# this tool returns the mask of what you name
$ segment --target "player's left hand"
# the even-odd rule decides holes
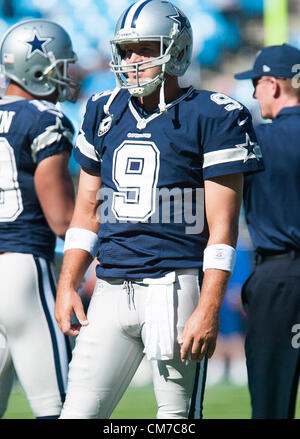
[[[81,326],[88,326],[88,321],[84,311],[83,305],[80,297],[76,291],[70,288],[58,288],[56,301],[55,308],[55,318],[62,332],[67,335],[74,336],[78,335],[80,330]],[[79,323],[71,323],[71,317],[75,315]]]
[[[219,318],[218,313],[211,311],[209,312],[198,307],[195,310],[186,322],[181,340],[180,339],[181,349],[181,359],[183,363],[189,360],[200,362],[206,354],[209,359],[213,354],[215,349],[217,336],[219,327]]]

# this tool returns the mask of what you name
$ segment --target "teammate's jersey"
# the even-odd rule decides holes
[[[167,106],[168,113],[157,112],[143,117],[127,90],[121,90],[110,103],[109,112],[113,117],[105,115],[103,107],[111,96],[111,91],[94,95],[89,101],[76,145],[74,156],[80,165],[100,173],[102,182],[101,224],[99,228],[100,248],[97,275],[101,277],[132,278],[159,277],[177,268],[193,268],[202,266],[203,251],[207,244],[208,232],[204,211],[204,180],[216,176],[257,170],[263,167],[260,152],[253,129],[250,114],[241,104],[222,94],[196,90],[190,86],[181,97]]]
[[[57,109],[55,105],[46,101],[36,100],[29,100],[13,96],[5,96],[0,102],[0,252],[11,252],[28,253],[49,259],[53,258],[55,243],[55,235],[50,229],[42,211],[34,186],[34,173],[39,163],[44,159],[65,150],[71,151],[74,132],[71,122]]]
[[[270,251],[286,251],[292,249],[300,250],[300,215],[299,211],[300,201],[300,158],[299,149],[300,127],[300,106],[283,108],[275,118],[272,123],[262,124],[256,127],[255,130],[263,152],[265,168],[264,172],[247,176],[245,180],[244,201],[246,218],[254,248],[257,252]]]

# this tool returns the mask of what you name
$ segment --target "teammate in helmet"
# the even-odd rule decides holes
[[[214,352],[218,328],[218,318],[228,279],[233,268],[244,172],[255,171],[262,168],[262,161],[248,110],[238,102],[224,94],[179,87],[178,77],[183,75],[192,59],[192,31],[188,18],[172,2],[157,0],[143,0],[133,4],[120,16],[112,42],[112,68],[117,81],[115,90],[95,94],[89,99],[74,153],[75,158],[82,167],[74,215],[66,235],[64,260],[58,288],[55,315],[64,334],[78,335],[70,367],[67,395],[61,418],[108,418],[125,392],[145,353],[151,364],[154,388],[158,406],[157,418],[201,418],[207,360]],[[76,291],[97,250],[99,244],[96,286],[86,316]],[[73,325],[71,317],[74,312],[81,325]]]
[[[48,20],[42,19],[37,20],[28,20],[18,23],[9,29],[2,38],[1,45],[1,61],[2,73],[8,78],[30,94],[35,97],[42,98],[52,101],[63,101],[67,100],[75,102],[80,88],[79,82],[72,78],[68,77],[68,64],[77,62],[77,55],[73,52],[72,43],[69,36],[61,26]]]
[[[6,32],[0,43],[1,74],[10,81],[0,104],[0,273],[1,279],[0,302],[0,416],[4,414],[13,382],[14,370],[24,389],[34,415],[39,418],[50,417],[58,418],[64,398],[70,352],[69,341],[59,330],[54,318],[55,282],[52,268],[56,236],[64,237],[74,209],[74,188],[68,166],[74,132],[73,125],[54,103],[68,99],[75,102],[80,84],[67,76],[68,64],[77,61],[69,36],[60,25],[43,19],[32,19],[17,23]]]

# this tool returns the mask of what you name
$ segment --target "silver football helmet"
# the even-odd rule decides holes
[[[181,10],[168,1],[156,0],[141,0],[136,2],[123,12],[117,23],[115,31],[114,37],[111,41],[112,59],[110,63],[111,70],[115,75],[118,87],[128,89],[131,94],[135,96],[145,96],[152,93],[164,80],[166,73],[177,76],[182,76],[186,71],[191,62],[193,38],[191,26],[188,19]],[[134,43],[139,42],[144,40],[160,42],[160,55],[152,60],[150,65],[148,61],[126,64],[122,47],[123,44]],[[154,78],[142,83],[139,79],[138,72],[159,65],[161,66],[158,75]],[[127,74],[130,72],[136,72],[136,84],[129,84],[127,80]]]
[[[68,64],[77,62],[77,55],[73,52],[72,43],[68,34],[60,25],[45,19],[30,19],[22,21],[9,28],[2,38],[0,44],[0,63],[1,73],[18,84],[24,89],[34,96],[45,97],[51,95],[56,89],[58,93],[58,101],[63,101],[68,100],[72,102],[76,101],[80,87],[80,82],[68,77]]]

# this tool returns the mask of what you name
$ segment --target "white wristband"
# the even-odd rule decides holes
[[[234,267],[236,256],[236,250],[232,247],[228,245],[224,244],[214,244],[209,246],[204,250],[203,263],[203,271],[210,268],[222,270],[232,272]]]
[[[98,236],[97,234],[87,229],[81,228],[71,228],[67,230],[65,237],[64,251],[72,249],[80,249],[85,250],[90,253],[93,258],[96,256],[99,247]]]

